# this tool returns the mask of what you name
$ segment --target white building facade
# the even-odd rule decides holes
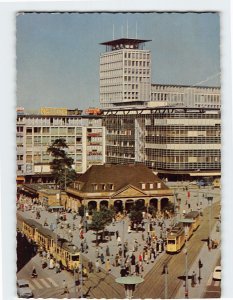
[[[47,149],[57,138],[64,138],[68,146],[67,154],[74,159],[74,163],[73,168],[79,173],[83,173],[92,165],[101,164],[105,163],[105,129],[102,125],[102,119],[98,116],[64,116],[52,115],[48,116],[42,115],[25,115],[17,115],[17,130],[16,134],[17,154],[17,175],[22,177],[36,175],[43,175],[50,174],[50,164],[52,157],[47,153]]]
[[[151,102],[147,105],[151,107],[155,106],[184,106],[196,108],[221,108],[221,99],[220,88],[218,87],[193,86],[175,85],[152,84],[151,89]]]
[[[100,57],[100,103],[102,108],[112,108],[118,106],[128,106],[143,105],[151,99],[151,55],[149,50],[144,50],[143,45],[149,40],[129,39],[124,38],[102,43],[100,44],[106,46],[106,52],[102,53]]]

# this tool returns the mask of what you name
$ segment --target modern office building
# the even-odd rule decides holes
[[[120,107],[139,107],[175,106],[173,105],[193,107],[220,108],[221,106],[220,87],[196,86],[192,86],[165,84],[158,84],[152,83],[151,72],[151,51],[144,49],[145,43],[151,40],[137,39],[122,38],[101,43],[106,46],[106,51],[100,55],[100,104],[103,109],[110,109]]]
[[[152,168],[164,177],[183,178],[206,176],[220,176],[221,162],[221,115],[219,109],[205,108],[188,108],[181,106],[168,107],[147,108],[133,108],[135,109],[122,108],[104,111],[103,125],[106,126],[106,159],[107,163],[128,163],[141,162]]]
[[[152,83],[151,90],[151,102],[147,103],[149,107],[155,106],[180,106],[200,108],[221,108],[221,101],[220,88],[218,87],[191,86],[177,85],[153,84]]]
[[[77,115],[57,114],[48,115],[48,114],[29,115],[20,113],[22,114],[17,115],[17,131],[16,135],[17,153],[17,177],[18,181],[37,182],[36,177],[40,181],[43,176],[45,180],[49,177],[50,171],[50,164],[51,158],[46,149],[58,138],[64,138],[68,146],[68,155],[74,159],[74,164],[73,168],[79,173],[84,173],[92,164],[103,164],[105,161],[105,129],[102,125],[102,120],[100,116]]]
[[[145,105],[151,98],[151,57],[150,50],[144,50],[144,44],[150,40],[148,40],[123,38],[101,43],[101,45],[106,45],[106,51],[100,55],[100,103],[102,108],[111,108],[124,105],[125,106]]]

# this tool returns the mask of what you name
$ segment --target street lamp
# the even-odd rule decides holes
[[[177,218],[176,220],[177,214],[176,208],[177,202],[178,194],[176,191],[174,194],[174,213],[175,217],[174,220],[174,224],[176,224]]]
[[[185,297],[187,300],[188,296],[188,251],[186,247],[185,247],[184,251],[183,251],[185,255]]]
[[[135,276],[127,276],[125,277],[120,277],[115,279],[116,282],[120,284],[124,284],[125,293],[126,299],[132,299],[133,297],[133,293],[135,289],[136,284],[142,283],[144,280],[143,278]]]
[[[211,239],[211,227],[212,213],[212,205],[213,197],[211,196],[207,196],[207,200],[209,205],[209,242]]]
[[[164,294],[165,298],[163,299],[168,299],[168,266],[166,262],[164,265],[165,284],[165,292]]]
[[[74,265],[74,271],[73,269],[74,273],[74,298],[76,295],[76,268]],[[75,252],[76,252],[77,249],[76,246],[73,246],[74,253]]]
[[[123,225],[122,240],[122,257],[120,258],[122,258],[121,262],[121,266],[124,267],[124,227],[125,221],[123,220],[122,219]]]

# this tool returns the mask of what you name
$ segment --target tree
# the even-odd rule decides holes
[[[130,212],[129,217],[132,223],[132,224],[136,224],[138,225],[142,222],[143,216],[142,212],[141,210],[137,210],[136,207],[133,207]]]
[[[50,163],[51,170],[55,180],[55,182],[59,187],[61,189],[65,189],[67,185],[74,181],[76,178],[76,173],[72,166],[74,162],[73,158],[69,157],[67,154],[66,149],[68,149],[65,139],[59,138],[61,139],[56,139],[52,144],[52,145],[48,147],[47,151],[53,158],[53,159]]]
[[[102,207],[101,210],[97,211],[94,211],[92,217],[92,222],[90,228],[96,232],[96,245],[98,242],[98,234],[100,231],[104,231],[105,227],[111,223],[113,215],[114,215],[114,211],[105,207]]]

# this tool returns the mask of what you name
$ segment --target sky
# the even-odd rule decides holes
[[[149,39],[153,41],[146,43],[145,49],[151,49],[152,65],[152,83],[165,84],[220,86],[220,17],[218,13],[23,13],[16,16],[16,28],[17,106],[22,106],[28,111],[37,111],[41,106],[54,107],[63,107],[84,109],[90,107],[99,107],[99,54],[105,52],[105,47],[99,44],[113,39],[113,26],[114,28],[114,38],[127,37],[127,23],[128,25],[128,38]]]

